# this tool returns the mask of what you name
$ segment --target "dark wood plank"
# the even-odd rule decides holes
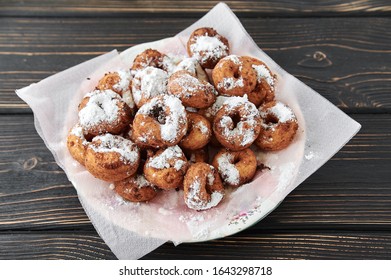
[[[281,205],[265,219],[252,228],[256,229],[328,229],[333,228],[362,230],[363,228],[382,230],[391,230],[391,175],[388,170],[391,165],[391,126],[387,125],[391,120],[391,114],[360,114],[352,116],[364,125],[359,134],[328,162],[287,197]],[[0,117],[0,230],[19,229],[63,229],[78,228],[93,229],[78,200],[76,193],[63,172],[54,161],[52,156],[36,133],[31,115],[4,116]]]
[[[75,0],[67,1],[63,0],[59,1],[48,1],[32,0],[28,1],[14,0],[1,2],[0,15],[15,16],[87,16],[91,15],[96,16],[106,16],[113,17],[126,15],[151,14],[161,13],[171,15],[183,15],[183,13],[194,14],[201,14],[206,12],[220,1],[181,1],[177,0],[173,1],[158,0],[148,1],[105,1],[101,0],[87,1],[79,1]],[[335,16],[344,15],[370,15],[389,14],[391,7],[389,2],[385,0],[372,0],[352,1],[346,0],[342,1],[336,0],[313,1],[309,0],[297,1],[292,0],[262,1],[251,0],[243,1],[228,1],[226,3],[237,13],[248,16],[316,16],[331,15]]]
[[[315,25],[313,19],[259,19],[244,19],[243,24],[260,47],[264,49],[275,61],[288,71],[319,92],[333,103],[348,112],[391,112],[391,99],[389,93],[391,86],[391,51],[389,47],[391,43],[390,18],[331,18],[317,19]],[[27,105],[15,95],[14,90],[25,86],[98,55],[116,48],[121,51],[133,45],[172,36],[197,19],[171,19],[155,18],[141,19],[127,18],[105,19],[62,19],[0,18],[0,112],[31,112]]]
[[[92,259],[117,259],[111,251],[104,242],[97,234],[96,232],[74,232],[76,233],[50,232],[37,233],[31,232],[13,232],[9,233],[0,234],[0,259],[44,259],[48,260],[53,259],[65,259],[69,260]]]
[[[280,233],[266,232],[254,233],[246,231],[235,236],[213,241],[189,244],[182,244],[175,246],[168,242],[142,258],[151,260],[166,259],[391,259],[391,234],[387,232],[373,232],[369,231],[364,233],[339,231],[331,232],[292,232]],[[71,233],[63,232],[30,233],[13,232],[0,234],[0,259],[115,259],[114,255],[96,233],[88,232]]]

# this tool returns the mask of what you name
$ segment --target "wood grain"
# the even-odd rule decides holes
[[[189,244],[182,244],[175,246],[168,242],[142,258],[151,260],[168,259],[279,259],[391,259],[391,234],[387,232],[377,232],[369,231],[364,233],[339,231],[325,232],[294,232],[276,233],[265,231],[254,233],[246,231],[235,236],[213,241]],[[96,233],[82,231],[73,233],[61,232],[37,233],[36,232],[26,233],[16,232],[12,234],[0,233],[0,259],[116,259],[114,255]]]
[[[391,122],[391,114],[360,114],[351,116],[364,125],[360,133],[327,163],[289,195],[285,201],[263,221],[254,226],[254,229],[281,229],[340,228],[356,230],[364,229],[391,230],[391,176],[389,169],[391,162],[391,126],[384,125]],[[91,225],[79,203],[76,193],[63,172],[54,161],[52,156],[36,133],[31,115],[21,115],[9,116],[5,115],[0,117],[0,230],[19,229],[52,229],[83,228],[92,229]]]
[[[391,112],[391,99],[388,93],[391,89],[391,43],[390,18],[325,18],[316,20],[316,25],[311,18],[291,19],[256,19],[243,19],[243,24],[259,46],[281,66],[323,95],[333,103],[349,113],[360,112]],[[197,19],[170,19],[166,18],[138,19],[131,18],[99,19],[95,18],[61,19],[0,18],[0,113],[31,112],[27,105],[15,95],[14,90],[25,86],[115,48],[121,51],[133,45],[172,36]]]
[[[181,1],[177,0],[173,1],[160,0],[146,1],[106,1],[102,0],[86,1],[79,1],[75,0],[67,1],[63,0],[59,1],[49,1],[31,0],[27,1],[15,0],[0,2],[0,15],[14,16],[100,16],[113,17],[127,15],[140,15],[161,13],[178,16],[184,13],[189,14],[198,14],[205,13],[220,1]],[[359,0],[354,1],[324,0],[319,2],[310,0],[298,1],[291,0],[259,1],[252,0],[242,1],[226,1],[226,3],[237,13],[248,16],[326,16],[369,15],[389,14],[391,11],[391,7],[389,2],[385,0]]]

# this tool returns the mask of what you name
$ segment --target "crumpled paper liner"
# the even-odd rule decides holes
[[[269,213],[296,187],[328,160],[348,141],[358,132],[361,126],[313,90],[283,70],[269,57],[261,51],[244,29],[237,18],[225,4],[220,3],[201,19],[174,37],[133,47],[119,54],[115,50],[64,71],[15,92],[33,109],[36,129],[53,155],[56,161],[64,170],[76,189],[80,200],[86,212],[99,234],[119,259],[136,259],[148,253],[167,241],[171,241],[175,243],[204,241],[233,234],[257,222]],[[288,104],[295,112],[298,118],[300,128],[292,144],[283,151],[271,153],[262,153],[256,150],[258,158],[271,168],[258,173],[253,182],[235,190],[228,190],[224,201],[217,207],[207,211],[197,212],[187,208],[183,202],[182,192],[163,192],[155,199],[148,203],[134,203],[126,202],[112,191],[109,183],[96,179],[71,157],[66,147],[66,137],[69,130],[77,121],[77,106],[85,93],[93,89],[99,80],[106,72],[129,67],[138,53],[150,47],[165,53],[186,54],[185,47],[188,37],[193,30],[204,26],[213,27],[220,33],[228,38],[233,54],[254,56],[264,61],[277,76],[276,98]]]

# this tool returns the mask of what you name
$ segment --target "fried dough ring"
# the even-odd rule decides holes
[[[82,165],[84,166],[85,156],[86,150],[88,146],[89,142],[87,141],[82,128],[80,125],[81,124],[77,124],[69,131],[67,139],[67,147],[72,157],[76,160]]]
[[[122,197],[127,200],[133,202],[143,202],[152,200],[157,194],[157,190],[149,181],[145,179],[144,175],[140,174],[136,174],[132,176],[120,181],[114,182],[114,191]]]
[[[185,135],[188,127],[187,116],[186,110],[177,97],[168,95],[163,95],[152,99],[141,107],[136,114],[133,123],[132,139],[138,144],[153,148],[160,148],[177,145]]]
[[[189,55],[197,59],[201,66],[204,68],[212,69],[218,62],[222,58],[229,54],[229,46],[228,41],[226,38],[219,34],[213,28],[203,27],[204,28],[199,28],[193,31],[193,33],[191,34],[187,43],[187,51]]]
[[[202,210],[206,210],[216,206],[220,203],[224,196],[224,188],[219,175],[216,169],[212,166],[206,163],[198,162],[190,166],[185,176],[184,181],[184,197],[186,205],[190,208],[198,211]]]
[[[257,82],[257,78],[256,73],[247,59],[243,59],[243,57],[235,55],[230,55],[220,60],[212,72],[212,77],[215,87],[219,93],[223,95],[236,96],[242,96],[253,91],[255,87]]]
[[[187,133],[182,139],[179,144],[181,148],[189,150],[197,150],[202,148],[208,144],[210,140],[212,132],[211,124],[206,118],[199,114],[190,112],[187,112],[188,128]]]
[[[167,94],[167,88],[168,76],[167,72],[158,68],[148,66],[140,71],[137,72],[132,81],[132,85],[131,85],[133,97],[135,104],[139,108],[147,102],[153,98],[160,95]]]
[[[158,150],[154,155],[148,158],[144,166],[144,174],[147,180],[156,186],[162,189],[167,190],[174,189],[181,186],[183,181],[184,176],[187,170],[188,165],[187,160],[181,149],[177,146],[173,146],[165,149]]]
[[[212,85],[207,82],[199,80],[195,77],[189,72],[185,70],[181,70],[176,72],[169,77],[167,87],[168,93],[179,97],[184,105],[194,108],[206,108],[210,106],[215,102],[217,93],[215,89]]]
[[[205,71],[194,57],[189,57],[184,59],[175,67],[174,73],[175,72],[185,70],[189,72],[199,80],[205,82],[209,82],[209,79],[207,74]]]
[[[119,134],[131,123],[131,110],[127,104],[123,101],[119,95],[111,90],[96,90],[87,94],[79,105],[79,122],[86,134],[94,136],[106,133]]]
[[[242,59],[248,61],[255,72],[257,77],[257,82],[255,87],[252,91],[248,93],[248,98],[250,102],[254,103],[257,107],[264,103],[269,102],[274,100],[275,96],[275,83],[276,77],[270,70],[265,63],[253,57],[243,56]]]
[[[141,53],[137,55],[133,62],[133,64],[131,68],[131,70],[136,71],[138,71],[150,66],[161,69],[166,71],[168,70],[165,64],[165,61],[167,57],[166,55],[161,53],[157,50],[149,48],[145,50]]]
[[[296,133],[298,128],[298,124],[297,119],[294,113],[291,108],[281,102],[277,101],[273,101],[263,105],[259,109],[262,120],[261,130],[259,136],[254,143],[262,150],[271,151],[275,151],[283,149],[287,147],[292,141]]]
[[[133,116],[135,112],[135,105],[131,91],[131,81],[132,77],[130,71],[118,70],[119,71],[111,72],[107,73],[100,79],[96,88],[100,90],[111,90],[115,92],[121,96],[124,102],[128,105],[132,112]]]
[[[254,153],[251,149],[247,149],[240,151],[235,152],[226,150],[227,149],[221,149],[215,156],[213,160],[212,164],[218,171],[221,177],[224,184],[231,187],[237,187],[248,182],[252,180],[256,172],[257,165],[257,161],[256,157]]]
[[[225,147],[230,150],[235,151],[243,150],[249,147],[257,138],[260,132],[260,116],[258,111],[254,104],[241,97],[234,97],[225,103],[217,112],[213,122],[213,130],[217,140]]]
[[[102,180],[112,182],[119,181],[131,176],[136,173],[140,160],[140,155],[138,147],[131,141],[117,135],[105,134],[93,138],[86,151],[85,160],[85,167],[95,177]]]

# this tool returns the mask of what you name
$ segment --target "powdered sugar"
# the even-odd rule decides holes
[[[131,91],[130,86],[130,85],[132,78],[131,72],[128,70],[119,70],[115,73],[117,73],[119,77],[119,81],[115,84],[113,85],[113,89],[117,92],[121,94],[123,100],[132,110],[135,106],[133,98]]]
[[[265,110],[260,110],[261,117],[265,119],[270,114],[277,118],[278,119],[278,123],[284,123],[292,121],[297,121],[295,115],[291,109],[286,105],[281,102],[277,101],[276,100],[276,104],[272,107],[268,108]],[[263,124],[263,126],[267,126],[269,125],[267,124]],[[275,125],[277,124],[272,124],[268,126],[271,126]]]
[[[227,183],[231,185],[238,185],[240,181],[240,177],[239,172],[235,165],[233,164],[234,158],[232,154],[228,153],[223,153],[218,159],[218,170],[221,175],[222,179]]]
[[[220,125],[222,129],[222,133],[227,139],[231,139],[236,137],[240,137],[240,145],[245,146],[251,144],[255,139],[255,132],[253,128],[257,126],[259,117],[259,112],[256,107],[253,103],[247,101],[247,96],[243,97],[233,97],[225,101],[224,104],[227,114],[226,116],[222,116],[220,120]],[[236,112],[240,112],[240,108],[244,109],[245,114],[240,115],[240,121],[237,122],[236,126],[230,115]]]
[[[189,188],[188,194],[185,200],[186,205],[190,208],[196,210],[200,211],[201,210],[206,210],[216,206],[222,199],[223,197],[223,193],[215,191],[210,194],[210,200],[208,201],[202,200],[200,196],[200,192],[202,191],[201,185],[201,181],[199,177],[196,177],[193,181]]]
[[[119,81],[115,84],[114,83],[113,88],[116,92],[123,93],[130,90],[131,74],[129,70],[119,70],[115,72],[117,73],[119,77]]]
[[[235,79],[232,77],[228,77],[230,78],[225,78],[216,86],[219,88],[223,88],[227,90],[230,90],[236,88],[240,88],[244,86],[244,82],[242,77],[238,78],[239,79]]]
[[[183,70],[185,70],[195,75],[197,71],[197,67],[196,67],[198,63],[196,59],[194,57],[190,57],[182,60],[176,67],[174,71],[175,72]]]
[[[268,84],[270,87],[274,87],[274,78],[271,74],[269,70],[263,65],[252,65],[252,66],[256,73],[258,82],[260,82],[263,80],[265,80]]]
[[[161,138],[166,141],[170,142],[174,142],[176,139],[178,134],[184,134],[187,127],[187,117],[185,108],[177,97],[168,95],[164,95],[164,96],[157,98],[151,100],[140,108],[137,114],[153,115],[154,110],[157,108],[161,108],[163,111],[165,106],[168,106],[169,110],[169,114],[165,115],[165,123],[160,125]]]
[[[82,144],[85,145],[89,144],[88,143],[87,140],[86,140],[84,135],[82,126],[78,123],[72,128],[72,129],[70,133],[72,135],[74,135],[82,140]]]
[[[153,187],[152,183],[151,183],[147,180],[143,174],[136,174],[133,178],[132,176],[132,180],[138,188],[151,187]]]
[[[203,123],[205,122],[200,121],[196,123],[193,126],[198,129],[199,129],[202,134],[206,135],[210,133],[209,128]]]
[[[166,71],[153,67],[149,66],[140,71],[137,72],[133,80],[132,85],[132,91],[134,100],[137,105],[139,105],[142,98],[147,100],[160,95],[167,93],[167,87],[168,75]]]
[[[114,152],[120,154],[121,158],[124,162],[131,163],[136,163],[139,159],[139,151],[137,146],[131,141],[120,136],[107,133],[107,134],[94,137],[90,146],[94,151],[99,153]]]
[[[109,123],[113,123],[117,121],[118,113],[118,106],[117,104],[120,98],[118,94],[111,90],[105,90],[101,91],[96,89],[95,91],[88,93],[89,101],[83,109],[79,111],[79,121],[81,126],[87,128],[97,125],[103,122]]]
[[[224,102],[234,97],[222,96],[217,96],[215,103],[210,107],[205,110],[205,116],[208,118],[214,117],[219,109],[224,105]]]
[[[228,48],[220,39],[216,37],[206,36],[199,36],[194,38],[195,42],[190,45],[190,49],[196,59],[202,62],[204,62],[210,59],[217,59],[228,55]]]
[[[148,166],[157,169],[165,169],[173,167],[173,168],[178,171],[187,163],[183,160],[184,156],[182,151],[177,145],[175,146],[169,147],[167,148],[160,154],[151,158],[148,162]]]

